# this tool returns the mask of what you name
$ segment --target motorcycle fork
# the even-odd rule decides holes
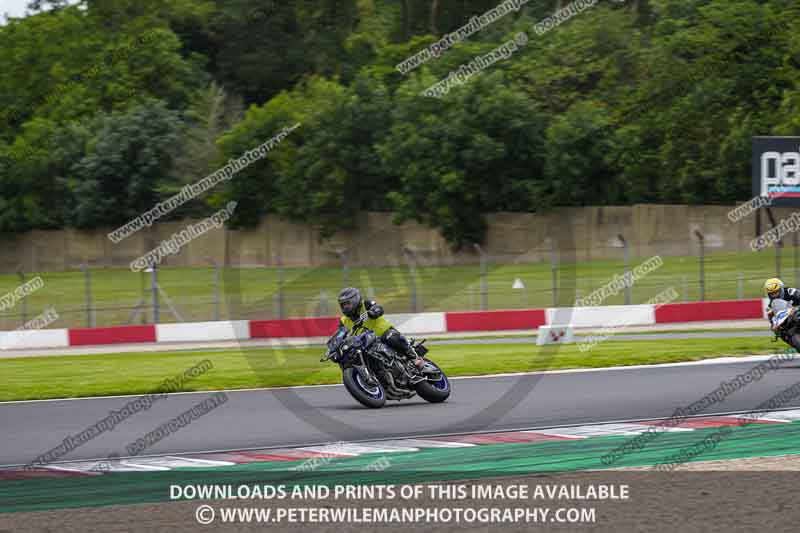
[[[360,364],[353,364],[360,376],[368,383],[373,383],[375,380],[366,364],[364,358],[363,351],[359,349],[357,352]]]

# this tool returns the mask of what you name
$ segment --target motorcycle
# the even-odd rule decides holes
[[[800,350],[800,332],[798,332],[799,323],[800,316],[797,312],[798,307],[792,307],[788,301],[780,299],[774,299],[770,304],[772,315],[770,319],[771,325],[771,329],[777,338],[780,338],[790,346],[796,349]]]
[[[404,355],[400,354],[380,340],[371,330],[364,328],[363,332],[357,333],[360,327],[356,326],[352,331],[342,331],[336,333],[328,339],[326,352],[319,362],[331,360],[339,364],[342,371],[343,383],[348,391],[358,402],[367,407],[378,408],[383,406],[387,400],[398,400],[408,399],[418,394],[422,398],[431,403],[444,402],[451,394],[451,384],[443,370],[431,360],[424,357],[429,351],[424,345],[425,340],[419,341],[411,338],[411,343],[418,355],[424,359],[424,364],[420,369]]]

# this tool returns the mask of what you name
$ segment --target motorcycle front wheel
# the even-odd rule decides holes
[[[373,385],[366,383],[356,368],[351,367],[343,370],[343,383],[348,391],[358,402],[367,407],[372,408],[380,408],[385,404],[386,400],[385,392],[382,385],[378,382]]]

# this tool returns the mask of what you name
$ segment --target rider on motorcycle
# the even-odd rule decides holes
[[[770,301],[767,307],[767,318],[770,319],[774,313],[771,307],[772,301],[776,299],[782,299],[787,301],[793,306],[800,306],[800,290],[793,288],[786,288],[784,283],[779,278],[769,278],[764,285],[764,291]]]
[[[411,359],[418,368],[424,366],[424,361],[417,353],[409,341],[383,316],[384,310],[378,303],[372,300],[362,300],[361,293],[357,288],[347,287],[342,290],[338,296],[339,305],[343,315],[340,319],[339,327],[337,333],[344,334],[348,331],[352,331],[355,326],[361,326],[374,332],[376,336],[380,337],[384,343],[399,353]]]

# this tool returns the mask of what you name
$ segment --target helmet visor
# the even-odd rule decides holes
[[[341,310],[343,313],[348,315],[353,313],[355,310],[356,302],[353,300],[345,300],[339,302]]]

